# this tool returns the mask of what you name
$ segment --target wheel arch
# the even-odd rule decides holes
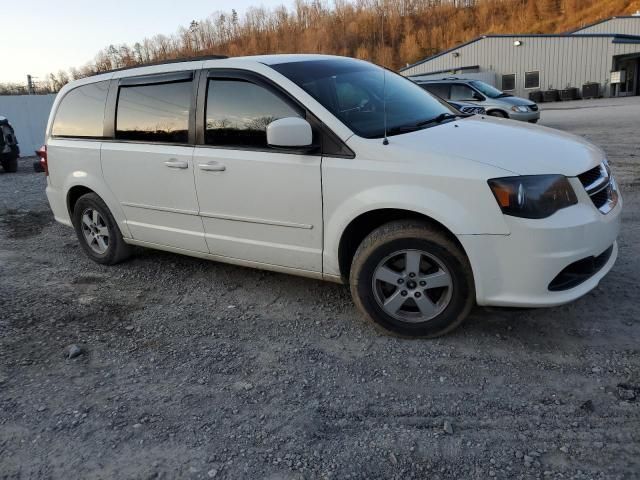
[[[79,198],[84,195],[90,193],[95,193],[98,195],[95,191],[86,186],[82,185],[75,185],[68,190],[66,197],[66,202],[67,208],[70,218],[73,218],[73,214],[75,206]]]
[[[499,107],[490,107],[485,109],[487,115],[492,115],[492,112],[497,112],[504,116],[504,118],[510,118],[508,112],[503,109]]]
[[[65,197],[65,203],[69,217],[72,221],[74,208],[79,198],[88,193],[93,193],[100,197],[110,211],[116,222],[124,238],[131,238],[131,234],[126,223],[126,218],[121,208],[119,203],[113,196],[108,188],[104,185],[97,182],[92,177],[87,177],[85,182],[79,183],[71,183],[66,185],[63,190],[66,192]]]
[[[343,231],[338,244],[338,262],[341,279],[348,283],[352,261],[358,247],[367,236],[376,229],[389,222],[400,220],[417,220],[425,223],[435,230],[442,232],[457,245],[467,258],[469,257],[465,249],[451,229],[432,217],[417,211],[399,208],[379,208],[362,213],[353,219]]]

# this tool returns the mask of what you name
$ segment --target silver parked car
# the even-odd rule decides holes
[[[464,102],[454,101],[447,101],[446,103],[457,109],[459,111],[463,113],[470,114],[480,114],[482,115],[487,113],[484,108],[480,106],[473,104]]]
[[[425,80],[416,82],[424,89],[446,101],[453,101],[476,104],[485,108],[487,115],[536,123],[540,117],[538,105],[532,101],[503,92],[492,86],[479,80],[465,79],[451,77],[438,80]]]

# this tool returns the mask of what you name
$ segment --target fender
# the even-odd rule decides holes
[[[470,234],[509,234],[508,228],[493,198],[483,192],[467,192],[459,198],[455,198],[440,191],[416,185],[383,185],[358,192],[342,201],[332,212],[325,212],[325,227],[323,261],[325,275],[340,275],[338,255],[340,241],[344,231],[351,222],[362,214],[379,209],[398,209],[418,213],[437,221],[455,235]],[[478,212],[491,212],[495,210],[495,215],[479,215]]]
[[[106,204],[114,218],[124,238],[133,238],[126,223],[126,217],[120,204],[105,184],[102,178],[97,178],[93,175],[85,171],[79,170],[75,170],[66,180],[63,189],[65,201],[65,206],[69,192],[73,187],[80,186],[85,187],[95,192]]]

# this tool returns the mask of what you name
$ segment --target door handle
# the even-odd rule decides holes
[[[172,168],[184,169],[188,168],[188,162],[175,159],[171,159],[169,160],[164,162],[164,163],[167,167]]]
[[[221,172],[226,170],[226,166],[217,162],[213,161],[207,163],[199,164],[199,168],[202,170],[207,171],[216,171]]]

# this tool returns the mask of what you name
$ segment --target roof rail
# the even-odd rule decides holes
[[[456,76],[450,77],[432,78],[428,78],[424,79],[416,78],[414,78],[418,76],[413,76],[415,77],[409,77],[407,78],[412,78],[414,82],[419,83],[433,82],[437,82],[449,80],[459,80],[463,81],[469,79],[458,77],[454,77]],[[424,74],[427,75],[429,74]]]
[[[96,75],[121,71],[150,66],[155,66],[168,64],[188,62],[195,61],[202,61],[220,59],[226,59],[230,57],[223,55],[205,55],[203,56],[187,57],[172,59],[162,60],[153,62],[145,63],[138,64],[94,73]]]

